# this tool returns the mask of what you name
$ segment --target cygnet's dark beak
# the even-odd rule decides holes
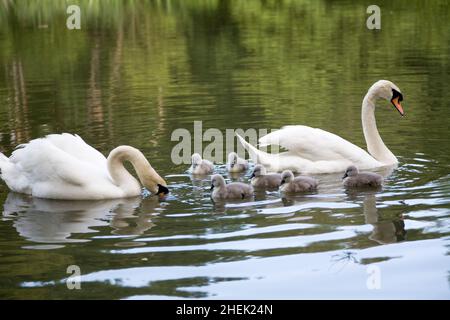
[[[348,177],[347,171],[342,178],[342,179],[346,179],[344,178]]]
[[[253,172],[250,177],[251,179],[255,177],[255,176],[254,172]]]
[[[166,187],[160,184],[157,184],[158,188],[157,195],[165,195],[169,193],[169,189]]]
[[[212,183],[210,190],[213,190],[214,189],[214,185]]]
[[[281,185],[285,183],[285,179],[282,179],[281,181]]]

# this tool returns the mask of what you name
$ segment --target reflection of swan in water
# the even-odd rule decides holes
[[[94,233],[96,227],[112,226],[112,234],[131,235],[139,235],[154,226],[149,215],[159,203],[155,196],[143,199],[141,197],[98,201],[74,201],[41,199],[15,193],[9,193],[4,205],[3,217],[9,220],[14,220],[13,225],[21,236],[31,241],[41,243],[57,243],[80,242],[89,240],[71,238],[72,234]]]
[[[126,202],[123,201],[115,205],[111,211],[114,215],[111,217],[110,226],[114,229],[111,233],[119,235],[132,235],[134,236],[143,234],[148,230],[155,226],[151,219],[151,215],[153,214],[155,207],[159,205],[158,199],[154,197],[150,197],[143,200],[140,197],[132,199],[135,201],[130,200]]]
[[[364,200],[363,207],[365,218],[365,222],[372,225],[373,229],[372,233],[369,237],[369,239],[377,242],[380,244],[386,244],[398,242],[405,240],[406,233],[404,221],[401,217],[397,217],[391,220],[385,220],[381,218],[376,207],[376,198],[374,193],[370,193],[365,196]]]

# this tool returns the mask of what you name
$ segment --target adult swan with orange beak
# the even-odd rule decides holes
[[[362,124],[364,135],[367,145],[368,152],[346,140],[332,133],[316,128],[300,125],[286,126],[259,139],[259,146],[264,147],[271,145],[278,145],[288,150],[286,152],[274,153],[263,152],[247,142],[242,137],[238,135],[239,140],[248,151],[252,159],[255,163],[264,165],[268,171],[277,171],[290,170],[305,174],[330,173],[344,171],[350,165],[354,165],[361,169],[370,169],[387,166],[395,166],[398,162],[397,158],[386,146],[382,140],[377,129],[375,117],[376,101],[382,99],[390,101],[400,114],[404,117],[404,112],[400,102],[404,99],[400,90],[393,82],[386,80],[379,80],[371,86],[364,98],[362,105]]]

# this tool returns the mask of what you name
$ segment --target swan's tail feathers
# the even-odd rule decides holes
[[[8,157],[7,157],[2,153],[0,151],[0,177],[4,178],[3,177],[3,172],[9,169],[7,168],[11,166],[11,163]]]
[[[0,151],[0,177],[6,184],[11,190],[16,192],[21,193],[31,194],[31,190],[29,184],[29,182],[25,175],[22,174],[17,168],[16,164],[3,154]]]
[[[261,164],[266,166],[271,164],[269,158],[270,160],[271,155],[263,151],[259,150],[255,147],[249,143],[242,137],[237,133],[235,133],[238,138],[240,142],[248,152],[250,156],[250,157],[255,164]]]

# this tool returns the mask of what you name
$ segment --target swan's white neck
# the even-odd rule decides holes
[[[386,146],[382,140],[378,131],[375,118],[375,109],[376,97],[373,92],[369,91],[366,95],[363,101],[362,108],[362,123],[364,135],[366,141],[368,152],[378,161],[386,165],[396,164],[398,161],[394,155]]]
[[[124,166],[124,161],[129,161],[133,166],[141,182],[145,184],[146,179],[149,179],[149,175],[153,173],[157,175],[156,173],[142,153],[138,150],[129,146],[120,146],[112,150],[107,159],[107,163],[109,172],[114,184],[115,184],[127,194],[134,195],[137,191],[140,192],[141,187],[139,183],[128,171]]]

